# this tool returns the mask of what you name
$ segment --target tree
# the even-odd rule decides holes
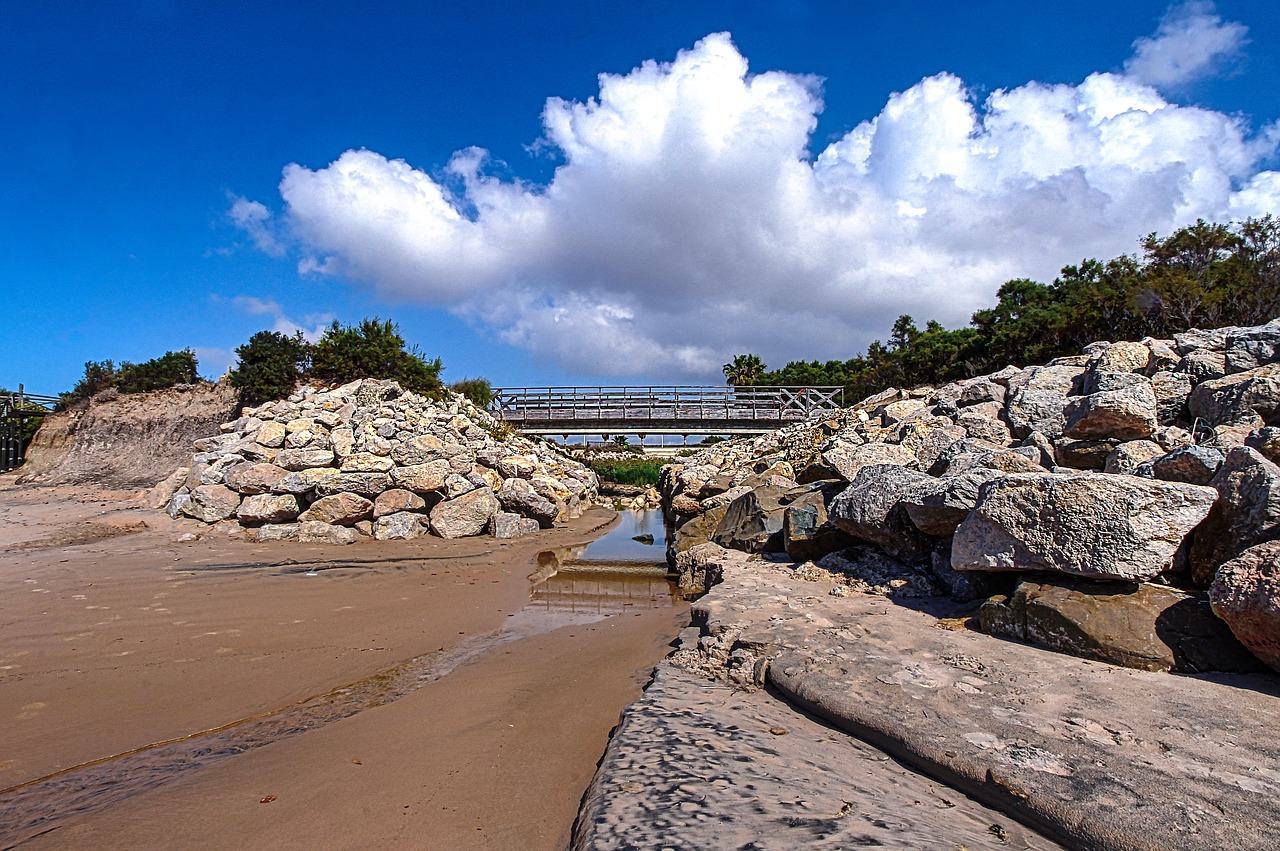
[[[722,370],[726,378],[726,384],[733,386],[746,386],[759,383],[766,370],[765,364],[759,356],[752,354],[742,354],[735,356],[731,362],[724,365]]]
[[[444,367],[439,359],[427,360],[416,348],[408,349],[395,323],[376,319],[363,319],[358,326],[342,326],[335,320],[311,351],[311,366],[307,373],[309,378],[337,384],[363,378],[395,380],[405,389],[431,396],[438,396],[444,388],[438,375]]]
[[[249,341],[235,349],[238,359],[237,366],[230,373],[231,385],[239,390],[242,402],[248,405],[254,405],[288,396],[294,389],[310,361],[311,347],[298,331],[292,337],[276,331],[261,331],[250,337]]]
[[[489,381],[483,378],[467,378],[454,383],[449,389],[464,396],[481,409],[487,408],[493,399],[493,390]]]
[[[71,390],[60,394],[57,406],[58,410],[63,410],[78,402],[86,401],[93,396],[115,386],[116,372],[114,361],[105,359],[104,361],[89,361],[85,363],[84,375]]]
[[[116,376],[115,385],[121,393],[138,393],[164,389],[180,384],[192,384],[199,381],[197,358],[189,348],[176,352],[166,352],[163,356],[139,364],[123,363]]]

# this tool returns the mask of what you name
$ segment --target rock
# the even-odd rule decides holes
[[[1280,537],[1280,467],[1267,460],[1255,450],[1247,447],[1238,447],[1227,453],[1224,462],[1209,484],[1217,490],[1219,497],[1205,521],[1196,532],[1190,554],[1192,578],[1197,585],[1204,587],[1211,583],[1218,568],[1251,547]]]
[[[890,426],[898,424],[915,414],[921,411],[926,407],[923,401],[916,399],[904,399],[884,405],[880,415],[885,426]]]
[[[174,496],[184,485],[185,479],[190,471],[190,467],[178,467],[174,472],[145,492],[143,499],[144,507],[154,510],[165,509],[169,504]]]
[[[1280,673],[1280,542],[1272,541],[1251,547],[1220,567],[1209,590],[1209,595],[1214,613],[1227,623],[1232,632],[1257,658]]]
[[[968,380],[961,383],[961,388],[956,403],[958,407],[962,408],[983,403],[992,402],[1004,405],[1007,394],[1006,388],[984,376]]]
[[[1159,424],[1156,412],[1156,400],[1149,382],[1123,389],[1103,391],[1069,400],[1064,408],[1064,436],[1077,439],[1109,439],[1130,440],[1148,437],[1154,433]]]
[[[713,542],[725,548],[751,553],[770,552],[779,552],[783,550],[782,530],[784,513],[781,501],[784,494],[771,488],[760,487],[739,496],[728,505],[726,512],[710,538]]]
[[[964,520],[977,502],[979,490],[984,483],[1001,477],[1004,473],[987,468],[976,468],[960,474],[936,480],[937,487],[922,486],[909,490],[902,499],[901,503],[912,523],[922,532],[930,536],[947,538],[953,535],[957,526]]]
[[[1194,388],[1194,381],[1191,376],[1183,373],[1162,371],[1154,374],[1151,378],[1151,387],[1156,399],[1156,411],[1158,420],[1161,425],[1171,425],[1186,419],[1188,401]]]
[[[259,542],[269,542],[291,540],[298,539],[300,527],[298,523],[287,523],[283,524],[265,524],[257,529],[255,539]]]
[[[331,450],[309,449],[283,449],[276,455],[274,463],[278,466],[290,471],[298,471],[310,468],[326,467],[332,464],[336,458]]]
[[[709,543],[717,528],[727,512],[727,505],[706,510],[703,514],[690,519],[676,528],[669,538],[667,556],[668,563],[674,567],[679,554],[701,544]]]
[[[1197,350],[1223,350],[1226,345],[1226,337],[1231,328],[1205,330],[1199,329],[1190,329],[1184,332],[1174,334],[1174,344],[1177,351],[1184,355]]]
[[[388,472],[395,466],[395,462],[389,457],[357,452],[349,455],[342,462],[340,468],[341,472],[376,472],[383,473]]]
[[[1220,351],[1198,350],[1185,355],[1174,368],[1175,372],[1188,374],[1197,383],[1224,377],[1227,373],[1225,355]]]
[[[907,467],[917,464],[915,455],[910,450],[898,445],[879,442],[855,445],[839,444],[821,454],[823,462],[847,481],[853,481],[862,468],[870,465],[891,464]]]
[[[849,546],[854,543],[852,538],[829,522],[826,504],[828,497],[823,491],[817,490],[796,498],[783,509],[782,539],[783,547],[789,558],[797,562],[817,559],[829,553]]]
[[[1044,570],[1101,579],[1147,579],[1171,569],[1173,555],[1189,532],[1207,516],[1217,494],[1210,488],[1124,476],[1102,476],[1087,474],[1014,474],[983,484],[976,506],[956,530],[952,552],[952,566],[957,570],[1026,571]]]
[[[408,490],[396,488],[379,493],[373,503],[373,517],[378,518],[402,512],[419,511],[426,508],[426,502],[420,495]]]
[[[337,469],[326,467],[324,468],[315,468],[291,472],[279,480],[273,488],[275,492],[299,494],[303,494],[313,491],[323,483],[337,479],[340,474]]]
[[[443,442],[436,436],[429,434],[422,434],[398,444],[391,449],[391,458],[399,465],[409,467],[425,464],[441,459],[443,455]],[[501,456],[500,452],[495,448],[486,453],[486,457]],[[497,462],[487,465],[495,467]]]
[[[1021,447],[1033,447],[1039,452],[1039,456],[1033,460],[1046,469],[1056,464],[1055,447],[1049,439],[1039,432],[1033,432],[1021,441]]]
[[[1139,342],[1130,342],[1126,341],[1109,344],[1098,355],[1094,365],[1095,371],[1122,372],[1136,373],[1144,371],[1150,362],[1152,351],[1146,344]]]
[[[1228,373],[1242,372],[1280,361],[1280,325],[1268,324],[1256,327],[1232,329],[1226,335],[1224,350],[1226,368]]]
[[[516,513],[498,511],[493,516],[491,523],[491,534],[496,539],[510,539],[524,536],[535,533],[541,528],[537,521],[520,515]]]
[[[1073,366],[1051,366],[1047,367],[1033,367],[1023,370],[1008,382],[1009,395],[1006,407],[1006,416],[1014,435],[1020,438],[1025,437],[1033,431],[1038,431],[1050,438],[1062,436],[1065,421],[1063,411],[1068,395],[1084,372],[1084,368]]]
[[[1250,422],[1257,418],[1268,421],[1280,415],[1280,364],[1272,364],[1221,378],[1203,381],[1191,392],[1188,405],[1190,414],[1214,426],[1233,423]]]
[[[1107,457],[1103,471],[1110,474],[1130,475],[1141,463],[1161,457],[1165,454],[1164,449],[1157,443],[1147,440],[1136,440],[1118,444]]]
[[[192,502],[190,492],[184,490],[176,493],[170,499],[165,508],[166,514],[172,519],[176,519],[180,516],[193,516],[187,511]]]
[[[488,487],[477,489],[454,499],[444,501],[436,505],[430,512],[430,525],[433,532],[441,538],[457,538],[478,535],[486,530],[493,516],[499,508],[499,501]]]
[[[671,500],[670,507],[672,512],[678,515],[687,516],[695,516],[702,513],[704,509],[703,505],[693,498],[686,494],[679,494]]]
[[[241,499],[239,494],[223,485],[208,484],[195,487],[190,493],[190,501],[183,505],[182,510],[185,515],[207,523],[215,523],[235,516]]]
[[[285,426],[276,422],[266,422],[255,432],[255,441],[262,446],[279,449],[283,447],[286,433]]]
[[[366,498],[354,493],[340,492],[322,498],[313,503],[299,518],[302,522],[319,522],[335,525],[350,526],[361,520],[367,519],[373,514],[374,503]]]
[[[982,606],[979,618],[985,633],[1011,638],[1066,654],[1142,670],[1199,673],[1215,671],[1248,672],[1261,668],[1214,614],[1207,601],[1167,587],[1131,582],[1022,582],[1009,599],[997,597]]]
[[[933,484],[934,480],[926,474],[893,464],[877,464],[862,468],[853,481],[828,507],[830,521],[837,527],[858,539],[877,544],[892,557],[907,560],[918,560],[927,556],[932,546],[930,539],[917,529],[910,519],[902,500],[923,483]]]
[[[962,410],[955,419],[956,425],[964,429],[968,437],[985,440],[1002,446],[1008,444],[1012,438],[1008,425],[996,418],[970,408]]]
[[[298,523],[298,540],[302,543],[317,543],[346,545],[355,543],[359,538],[359,534],[353,529],[342,526],[337,526],[317,521],[306,521]]]
[[[316,486],[315,491],[319,496],[327,496],[342,492],[352,493],[372,499],[390,487],[390,479],[386,473],[363,473],[339,472],[336,477],[322,479]]]
[[[296,519],[301,509],[296,496],[289,494],[280,495],[263,493],[247,496],[242,502],[237,511],[237,517],[243,523],[282,523]]]
[[[526,479],[512,478],[505,481],[495,496],[505,511],[517,513],[537,521],[541,528],[550,528],[560,514],[561,506],[537,493],[533,486]]]
[[[517,455],[513,455],[502,459],[498,465],[498,471],[505,479],[522,478],[530,478],[538,467],[533,459]]]
[[[1181,355],[1174,349],[1174,340],[1164,340],[1148,337],[1140,341],[1150,350],[1150,359],[1146,368],[1143,373],[1149,377],[1164,371],[1170,370],[1180,361]]]
[[[1224,454],[1215,448],[1200,446],[1191,446],[1178,449],[1154,460],[1151,465],[1153,476],[1161,480],[1208,486],[1224,462]]]
[[[337,459],[343,459],[354,453],[356,440],[352,427],[340,427],[332,430],[330,434],[330,442]]]
[[[373,522],[372,535],[376,540],[409,540],[427,534],[429,530],[428,518],[423,515],[407,511],[399,512],[379,517]]]
[[[395,468],[391,470],[390,479],[395,487],[421,493],[428,493],[445,489],[445,479],[454,473],[447,459],[438,459],[426,463]]]
[[[958,602],[966,603],[990,597],[995,592],[999,577],[995,574],[970,571],[958,571],[951,567],[950,558],[950,541],[944,541],[937,546],[931,555],[929,567],[936,584],[949,596]]]
[[[1255,449],[1273,463],[1280,461],[1280,428],[1267,426],[1253,431],[1246,437],[1245,445]]]
[[[857,545],[832,553],[814,563],[822,570],[843,574],[850,586],[856,591],[884,596],[893,599],[919,598],[939,596],[940,590],[931,577],[912,566],[890,557],[872,546]]]
[[[1083,470],[1104,470],[1107,460],[1119,442],[1114,440],[1074,440],[1063,438],[1056,442],[1055,453],[1057,462],[1059,466]]]
[[[228,472],[225,478],[227,486],[241,494],[265,494],[273,492],[289,472],[274,464],[260,463],[251,465],[239,466]]]
[[[704,542],[690,547],[682,551],[675,559],[673,565],[678,576],[677,587],[682,591],[688,593],[700,593],[712,587],[720,580],[725,562],[745,557],[731,552],[716,544]]]

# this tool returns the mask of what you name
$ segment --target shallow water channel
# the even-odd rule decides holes
[[[680,605],[682,601],[666,574],[664,522],[659,511],[622,512],[618,523],[603,536],[585,546],[542,552],[530,581],[530,601],[501,629],[469,638],[448,649],[411,658],[352,683],[267,714],[230,723],[226,726],[105,758],[0,791],[0,849],[8,849],[51,830],[68,817],[97,811],[231,756],[346,718],[363,710],[389,703],[449,674],[458,667],[502,645],[571,624],[588,623],[621,613]],[[316,568],[292,566],[280,570],[299,577],[316,576]]]

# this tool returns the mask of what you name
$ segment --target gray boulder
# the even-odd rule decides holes
[[[1159,444],[1148,440],[1136,440],[1118,444],[1108,456],[1103,469],[1105,473],[1131,475],[1140,464],[1163,456],[1166,452]]]
[[[862,468],[850,486],[834,499],[828,508],[830,521],[837,527],[858,539],[876,544],[892,557],[907,560],[925,559],[932,547],[932,541],[912,523],[901,501],[924,483],[931,487],[936,480],[927,475],[904,467],[890,464],[877,464]]]
[[[956,530],[952,551],[952,566],[959,570],[1015,571],[1047,571],[1103,579],[1147,579],[1170,570],[1174,554],[1188,533],[1205,518],[1217,494],[1209,488],[1132,477],[1083,474],[1015,474],[983,484],[975,508]]]
[[[273,488],[275,492],[282,493],[305,494],[314,490],[323,482],[336,479],[340,474],[337,469],[328,467],[314,468],[290,472],[279,480]]]
[[[395,468],[390,472],[391,481],[395,487],[419,493],[428,493],[444,490],[447,477],[454,473],[448,459],[441,458],[419,464]]]
[[[302,543],[314,543],[346,545],[355,543],[361,537],[354,529],[342,526],[337,526],[318,521],[305,521],[298,524],[298,541]]]
[[[1201,349],[1186,354],[1174,367],[1173,372],[1187,374],[1196,383],[1220,378],[1228,374],[1224,352],[1206,349]]]
[[[914,453],[901,445],[876,442],[856,445],[840,442],[822,453],[823,462],[845,480],[852,482],[862,468],[872,465],[889,464],[904,466],[915,466],[917,460]]]
[[[1276,671],[1280,671],[1280,542],[1272,541],[1249,548],[1220,567],[1209,590],[1209,597],[1215,614],[1227,623],[1233,633],[1257,658]]]
[[[725,548],[753,553],[782,551],[784,547],[781,533],[784,521],[783,492],[770,488],[760,487],[741,495],[728,504],[726,512],[712,535],[711,541]]]
[[[541,528],[551,528],[560,514],[561,506],[539,494],[527,479],[513,478],[505,481],[496,495],[504,511],[517,513],[537,521]]]
[[[315,492],[321,496],[326,496],[344,492],[356,494],[371,499],[390,487],[390,479],[386,473],[366,472],[361,473],[339,472],[336,477],[323,479],[316,484]]]
[[[1200,382],[1192,392],[1188,404],[1190,414],[1214,426],[1233,423],[1250,422],[1257,418],[1268,421],[1280,415],[1280,364],[1273,364],[1216,379]]]
[[[274,464],[260,463],[239,466],[227,472],[225,479],[227,486],[242,494],[265,494],[275,491],[280,482],[290,473],[284,469]]]
[[[541,528],[537,521],[523,516],[517,513],[498,511],[493,516],[491,523],[491,534],[496,539],[511,539],[535,533]]]
[[[1255,450],[1247,447],[1237,447],[1226,454],[1224,462],[1209,484],[1218,491],[1218,499],[1205,521],[1196,532],[1190,554],[1192,580],[1202,587],[1211,583],[1219,567],[1251,547],[1280,537],[1280,467],[1267,460]]]
[[[1280,461],[1280,427],[1267,426],[1253,431],[1246,437],[1245,445],[1255,449],[1273,463]]]
[[[987,468],[976,468],[957,475],[925,482],[907,491],[901,499],[901,503],[912,523],[921,531],[930,536],[945,538],[950,537],[976,504],[981,485],[1006,474]]]
[[[433,532],[441,538],[456,538],[473,536],[481,534],[487,529],[493,516],[500,508],[498,500],[489,487],[482,487],[454,499],[444,501],[436,505],[430,512],[430,525]]]
[[[298,471],[310,468],[326,467],[332,464],[335,459],[334,453],[327,449],[284,449],[276,454],[274,461],[275,465],[290,471]]]
[[[438,437],[428,434],[415,436],[405,441],[395,444],[391,450],[391,457],[397,465],[409,467],[428,463],[443,458],[443,443]],[[495,447],[491,452],[495,454],[501,454]],[[496,462],[487,466],[496,466]]]
[[[835,495],[816,490],[796,498],[784,508],[782,530],[783,547],[789,558],[798,562],[819,558],[826,554],[849,546],[854,542],[850,536],[830,523],[826,506],[828,499]]]
[[[1226,335],[1224,351],[1226,366],[1228,373],[1242,372],[1280,361],[1280,324],[1273,323],[1262,326],[1232,329]]]
[[[1063,411],[1068,396],[1084,372],[1083,366],[1049,366],[1045,367],[1033,367],[1023,370],[1008,381],[1009,395],[1006,406],[1006,416],[1015,436],[1022,439],[1035,430],[1051,438],[1061,437],[1065,423]]]
[[[373,521],[372,536],[377,540],[409,540],[420,537],[428,533],[429,529],[428,519],[424,515],[407,511],[403,511],[379,517]]]
[[[1162,371],[1154,374],[1151,378],[1151,387],[1156,399],[1156,409],[1157,417],[1161,425],[1172,425],[1186,418],[1188,401],[1195,385],[1191,376],[1184,373]]]
[[[1213,447],[1199,446],[1190,446],[1177,449],[1152,461],[1151,466],[1152,476],[1162,480],[1208,486],[1224,462],[1224,454]]]

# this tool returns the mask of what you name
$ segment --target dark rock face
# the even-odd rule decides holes
[[[1200,418],[1214,426],[1226,424],[1251,422],[1259,418],[1269,423],[1280,414],[1280,364],[1273,364],[1199,383],[1191,394],[1189,400],[1189,411],[1192,416]]]
[[[828,522],[826,503],[829,496],[820,490],[799,497],[784,508],[782,532],[783,545],[788,557],[798,562],[817,559],[829,553],[849,546],[854,542],[849,535]]]
[[[668,563],[674,565],[679,555],[695,546],[709,542],[727,511],[727,505],[709,509],[675,528],[669,537],[667,557]]]
[[[892,464],[876,464],[861,469],[850,486],[833,501],[828,509],[832,524],[858,539],[877,544],[892,557],[910,561],[920,560],[927,556],[932,547],[931,540],[914,526],[901,500],[922,483],[931,486],[934,480],[925,474]]]
[[[1166,481],[1181,482],[1200,485],[1208,485],[1224,462],[1224,454],[1215,448],[1202,446],[1191,446],[1178,449],[1151,462],[1151,470],[1155,477]]]
[[[1218,568],[1251,547],[1280,537],[1280,467],[1267,460],[1255,450],[1247,447],[1237,447],[1228,453],[1223,464],[1209,484],[1218,490],[1219,497],[1206,519],[1196,531],[1190,555],[1192,580],[1203,588],[1211,583]]]
[[[1280,542],[1273,541],[1250,548],[1219,568],[1209,592],[1214,613],[1227,623],[1233,633],[1257,658],[1276,671],[1280,671]]]
[[[1017,474],[983,484],[975,508],[955,531],[951,566],[959,570],[1017,571],[1049,571],[1101,579],[1147,579],[1167,571],[1182,540],[1207,515],[1216,495],[1211,488],[1155,481],[1131,476],[1083,474]]]
[[[1262,667],[1212,612],[1207,601],[1171,589],[1142,583],[1112,582],[1043,582],[1024,581],[1010,598],[992,598],[979,612],[984,631],[1071,655],[1144,670],[1166,670],[1192,673],[1212,671],[1249,672]]]
[[[731,502],[711,537],[712,541],[723,547],[753,553],[782,551],[783,499],[784,493],[771,488],[761,487],[744,494]]]
[[[1232,373],[1245,371],[1280,361],[1280,325],[1271,323],[1256,327],[1233,329],[1226,334],[1224,352],[1227,371]]]
[[[976,468],[957,475],[937,480],[936,489],[922,485],[912,489],[902,498],[902,504],[913,524],[923,533],[936,537],[950,537],[977,502],[979,490],[982,484],[1002,476],[1000,471],[983,468]]]

